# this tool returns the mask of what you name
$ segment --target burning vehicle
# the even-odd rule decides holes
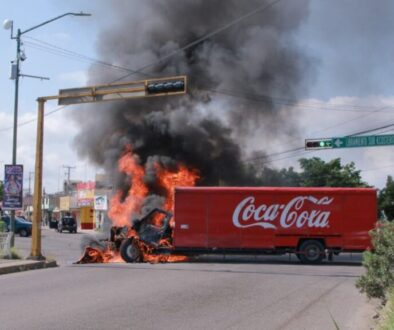
[[[139,219],[135,220],[132,226],[112,226],[109,240],[101,240],[101,247],[86,247],[84,255],[77,263],[104,262],[117,262],[122,261],[131,263],[136,262],[149,262],[153,263],[160,262],[186,261],[186,256],[178,256],[173,254],[172,237],[173,231],[170,225],[170,221],[173,215],[169,212],[164,210],[155,208]],[[157,223],[160,217],[160,225]]]
[[[109,217],[113,226],[107,239],[88,246],[80,262],[144,261],[149,262],[186,260],[186,256],[206,252],[243,252],[296,250],[295,243],[284,241],[277,245],[271,228],[258,232],[263,226],[240,228],[231,223],[234,199],[225,209],[226,202],[217,201],[220,208],[195,192],[196,202],[180,201],[175,192],[184,187],[241,186],[263,186],[260,161],[264,160],[270,152],[269,141],[279,141],[290,136],[293,140],[304,133],[295,123],[298,118],[293,105],[264,95],[282,95],[289,100],[296,100],[305,95],[314,73],[314,58],[308,55],[303,47],[299,47],[293,36],[308,14],[309,1],[289,3],[282,7],[270,6],[268,15],[255,9],[262,6],[261,0],[243,1],[228,0],[223,8],[223,1],[166,1],[123,2],[109,7],[118,21],[100,34],[99,51],[101,59],[114,65],[107,67],[94,65],[89,72],[89,80],[93,82],[124,81],[132,75],[161,77],[181,73],[187,76],[191,87],[184,97],[122,100],[115,104],[98,103],[72,114],[81,131],[76,138],[78,153],[105,171],[116,191],[110,201]],[[325,242],[324,231],[316,233],[313,251],[320,251],[322,247],[342,247],[342,243]],[[231,24],[241,13],[254,13],[235,27]],[[140,68],[128,71],[120,78],[112,68]],[[254,206],[247,204],[246,218]],[[215,216],[209,215],[215,208],[220,212]],[[222,25],[230,28],[216,30]],[[272,223],[268,222],[263,225],[268,228]],[[218,16],[217,8],[223,9]],[[270,212],[265,217],[274,217]],[[263,151],[261,145],[268,145]],[[139,33],[129,33],[138,29]]]

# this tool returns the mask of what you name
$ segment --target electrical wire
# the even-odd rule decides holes
[[[264,12],[281,1],[282,0],[275,0],[268,4],[265,4],[250,12],[240,17],[217,29],[205,35],[166,55],[153,62],[150,63],[142,67],[135,71],[137,72],[127,74],[116,79],[107,84],[111,84],[122,80],[126,78],[135,73],[140,73],[146,69],[161,63],[166,60],[176,55],[181,52],[199,44],[204,41],[230,28],[246,19],[255,15],[260,12]]]
[[[370,109],[372,106],[365,106],[349,104],[344,104],[340,105],[340,108],[333,106],[321,106],[321,103],[316,102],[300,103],[300,100],[294,99],[288,99],[260,94],[246,93],[240,94],[230,90],[220,90],[212,89],[196,88],[194,90],[214,93],[239,98],[260,103],[272,103],[291,106],[297,108],[307,108],[315,110],[346,112],[364,112],[368,114],[372,114],[377,112],[394,114],[393,111],[382,111],[383,107],[377,110],[355,110],[358,109]],[[120,70],[131,72],[137,72],[137,71],[121,66],[98,60],[88,56],[42,41],[36,38],[28,37],[28,38],[36,41],[38,43],[24,42],[29,47],[49,53],[84,62],[88,62]],[[386,107],[383,109],[387,109],[390,107]],[[338,127],[337,123],[334,127]],[[344,107],[349,109],[342,108]]]
[[[44,116],[48,116],[61,110],[67,106],[68,105],[63,105],[45,113]],[[17,126],[20,127],[31,123],[37,121],[37,118],[34,118],[20,123],[19,122]],[[1,127],[0,132],[2,132],[13,129],[13,126],[11,126],[9,127],[2,128]]]
[[[171,57],[212,37],[222,32],[248,18],[260,12],[263,12],[282,0],[276,0],[268,4],[261,6],[254,10],[213,31],[174,51],[153,62],[146,65],[137,70],[127,69],[129,73],[118,78],[110,82],[109,84],[119,81],[133,74],[138,73],[148,75],[141,71],[158,64]],[[58,49],[57,54],[65,56],[75,56],[85,60],[120,69],[125,69],[125,68],[117,66],[82,55],[65,49],[60,47],[54,47]],[[279,155],[291,152],[296,152],[305,148],[299,147],[271,155]],[[356,133],[352,134],[354,135],[373,131],[379,129],[379,128]],[[261,101],[268,96],[259,96]],[[33,120],[20,124],[23,125],[32,122]],[[394,124],[388,125],[380,128],[384,128],[391,126],[394,126]],[[245,161],[261,159],[261,157],[256,158]],[[271,156],[267,155],[262,157],[265,158]],[[279,160],[291,157],[276,159]],[[381,108],[373,112],[382,110]],[[54,112],[54,111],[45,115],[48,115]],[[352,120],[353,121],[361,117],[359,117]],[[48,45],[53,46],[47,43],[45,43]],[[38,45],[32,45],[37,47]],[[46,50],[49,50],[48,46]],[[224,90],[222,93],[226,93]],[[282,101],[283,102],[289,102],[287,101]],[[60,107],[57,111],[61,109]],[[217,92],[221,91],[214,91]]]

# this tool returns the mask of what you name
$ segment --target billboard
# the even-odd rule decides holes
[[[63,196],[65,197],[60,197],[59,201],[59,205],[60,211],[69,211],[70,209],[70,197],[68,196]]]
[[[5,165],[4,175],[5,174],[4,181],[4,185],[3,208],[6,210],[15,210],[22,209],[23,199],[23,165]]]
[[[94,209],[97,210],[103,211],[107,211],[108,204],[107,200],[107,196],[105,195],[97,195],[95,196],[94,205]]]
[[[92,182],[88,181],[90,182],[81,182],[77,184],[77,194],[78,206],[93,206],[94,201],[95,183],[96,182]]]

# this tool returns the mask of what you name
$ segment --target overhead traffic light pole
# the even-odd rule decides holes
[[[356,135],[340,137],[308,139],[305,140],[305,149],[308,150],[334,149],[341,148],[369,147],[385,146],[394,145],[394,134],[383,134],[381,135],[371,135],[367,136],[361,135],[358,136]]]
[[[175,76],[170,77],[112,84],[90,86],[86,87],[60,90],[58,95],[41,97],[37,99],[38,105],[37,128],[35,171],[33,206],[32,235],[32,245],[30,259],[40,260],[45,258],[41,252],[41,219],[42,207],[41,203],[42,191],[43,144],[44,112],[45,102],[51,100],[58,100],[59,105],[66,105],[126,99],[149,97],[179,95],[184,95],[187,91],[187,76]]]

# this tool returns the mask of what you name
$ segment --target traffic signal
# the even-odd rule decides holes
[[[305,142],[305,148],[306,150],[313,149],[329,149],[333,148],[333,143],[332,139],[326,139],[328,138],[324,139],[306,139]]]
[[[165,80],[161,81],[161,80],[150,82],[146,85],[146,90],[148,94],[156,94],[171,93],[175,93],[179,92],[182,93],[186,91],[186,87],[185,80],[183,79],[178,79],[176,80]]]

